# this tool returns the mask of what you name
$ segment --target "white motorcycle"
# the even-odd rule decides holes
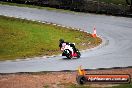
[[[73,57],[80,58],[81,54],[77,48],[75,53],[74,49],[73,51],[73,47],[70,47],[72,46],[65,44],[67,43],[63,43],[62,46],[61,51],[63,52],[62,55],[62,56],[66,56],[68,59],[72,59]]]

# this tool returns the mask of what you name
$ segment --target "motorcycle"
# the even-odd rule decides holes
[[[81,54],[77,48],[76,51],[77,52],[74,52],[72,47],[69,45],[64,45],[63,47],[62,45],[61,51],[63,52],[62,55],[63,56],[65,56],[69,59],[71,59],[75,57],[78,58],[80,58]],[[73,53],[72,54],[72,52],[73,52]]]

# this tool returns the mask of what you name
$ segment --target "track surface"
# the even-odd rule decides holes
[[[78,66],[82,65],[85,69],[109,68],[114,67],[123,67],[132,66],[132,18],[118,17],[101,15],[74,13],[65,13],[53,11],[40,10],[33,8],[27,8],[12,6],[0,5],[0,15],[4,15],[22,18],[28,18],[26,19],[45,21],[52,22],[54,23],[63,25],[82,29],[89,32],[92,32],[93,25],[96,25],[98,35],[102,36],[103,40],[103,44],[102,45],[88,51],[82,53],[82,57],[80,59],[68,60],[62,59],[64,58],[60,56],[48,58],[40,57],[36,57],[36,59],[19,61],[10,61],[0,62],[0,73],[5,73],[24,72],[28,72],[47,71],[52,71],[71,70],[76,70]]]

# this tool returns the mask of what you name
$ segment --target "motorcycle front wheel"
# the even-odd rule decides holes
[[[69,59],[73,58],[72,57],[72,56],[68,54],[68,55],[65,56]]]

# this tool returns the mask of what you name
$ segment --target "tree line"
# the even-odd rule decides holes
[[[132,12],[132,0],[125,0],[128,5],[130,6],[128,8],[128,6],[124,8],[122,5],[122,7],[117,5],[110,4],[98,2],[98,0],[3,0],[1,1],[5,1],[12,2],[22,4],[28,4],[32,5],[43,6],[52,7],[60,9],[67,9],[76,11],[81,12],[88,12],[99,13],[114,14],[112,15],[116,14],[120,14],[123,15],[128,13],[126,12]]]

